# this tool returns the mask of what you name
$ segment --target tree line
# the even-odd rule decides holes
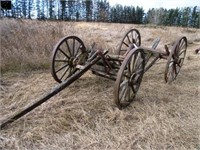
[[[155,9],[150,9],[147,13],[145,17],[146,24],[147,23],[151,23],[160,25],[175,26],[192,27],[196,28],[200,28],[200,7],[194,6],[196,7],[190,8],[191,7],[171,9],[168,10],[163,8]]]
[[[172,26],[178,26],[189,27],[200,28],[200,7],[194,6],[196,7],[190,7],[171,9],[166,9],[162,8],[156,9],[153,8],[148,10],[146,13],[142,7],[134,6],[123,6],[118,4],[113,6],[111,6],[107,0],[12,0],[12,10],[1,10],[1,15],[3,16],[15,18],[33,19],[34,18],[42,20],[47,20],[45,19],[54,20],[79,21],[89,21],[102,22],[123,23],[146,24],[152,24]]]

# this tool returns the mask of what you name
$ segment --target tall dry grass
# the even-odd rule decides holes
[[[41,69],[49,68],[49,56],[51,53],[53,47],[53,43],[54,43],[63,35],[61,30],[63,27],[58,24],[55,26],[48,22],[42,21],[17,20],[13,19],[1,19],[0,22],[1,34],[0,39],[1,37],[1,69],[3,72],[10,71],[14,71],[21,72],[34,70]]]
[[[47,64],[52,47],[57,41],[57,39],[65,35],[76,35],[80,37],[88,47],[94,41],[104,48],[110,49],[110,52],[114,52],[121,39],[126,31],[131,28],[137,28],[141,32],[142,40],[142,45],[150,46],[155,38],[160,37],[161,41],[159,47],[163,48],[165,43],[170,45],[178,36],[187,36],[189,43],[185,63],[176,81],[171,84],[165,84],[163,77],[166,61],[162,61],[149,70],[144,76],[137,98],[127,109],[122,110],[118,110],[113,101],[113,88],[114,82],[103,78],[98,77],[88,72],[84,76],[47,102],[19,120],[15,122],[5,129],[0,131],[0,149],[4,150],[22,150],[33,149],[51,150],[55,149],[62,150],[87,149],[130,150],[134,149],[177,150],[200,150],[200,94],[199,96],[200,88],[200,55],[195,55],[194,50],[200,47],[200,29],[189,29],[174,27],[161,27],[120,24],[92,23],[47,22],[29,21],[17,22],[14,20],[2,20],[9,24],[22,25],[27,24],[27,32],[32,25],[39,27],[35,39],[42,48],[46,44],[49,46],[45,55]],[[52,78],[50,73],[42,72],[33,72],[30,74],[19,74],[12,76],[5,75],[1,78],[0,93],[0,121],[15,111],[26,105],[50,90],[58,84]],[[56,36],[52,43],[46,43],[40,42],[39,37],[43,37],[47,28],[52,26],[55,31]],[[41,59],[43,49],[40,48],[32,61],[40,67],[38,59]],[[25,48],[21,53],[28,53],[24,43],[17,45]],[[22,63],[26,64],[24,55],[18,57]],[[5,56],[10,57],[14,57],[10,51],[10,55],[3,55],[2,59],[6,62]],[[31,60],[31,55],[35,51],[31,51],[27,57]],[[16,39],[13,38],[11,45],[15,45]],[[49,36],[44,36],[48,39],[53,38]],[[1,53],[6,53],[5,49]],[[20,69],[24,70],[23,65]],[[24,28],[20,25],[19,28]]]

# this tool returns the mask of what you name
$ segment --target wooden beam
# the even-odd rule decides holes
[[[4,128],[7,125],[11,123],[25,115],[29,112],[31,111],[40,105],[45,102],[58,93],[67,87],[72,83],[78,79],[93,66],[96,62],[100,60],[101,58],[100,56],[96,55],[93,60],[92,59],[89,63],[88,61],[85,66],[80,70],[79,70],[71,76],[66,80],[60,84],[55,88],[51,90],[51,91],[34,102],[30,104],[29,104],[20,110],[17,111],[13,114],[1,122],[0,123],[0,130]]]

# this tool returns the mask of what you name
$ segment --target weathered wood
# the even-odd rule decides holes
[[[20,110],[19,110],[4,120],[0,123],[0,130],[4,128],[7,125],[13,122],[26,114],[46,101],[61,91],[65,88],[67,87],[76,80],[80,78],[84,73],[90,69],[92,65],[93,65],[98,61],[102,58],[101,57],[97,55],[96,55],[92,61],[86,63],[82,70],[80,70],[75,73],[70,77],[62,83],[57,86],[57,87],[53,89],[47,94],[38,99],[37,101],[32,103],[33,104],[29,104]]]
[[[167,55],[167,52],[162,50],[163,49],[158,49],[150,48],[142,46],[139,47],[145,51],[150,51],[152,53],[164,55]]]

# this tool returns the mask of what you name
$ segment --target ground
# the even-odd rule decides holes
[[[0,149],[17,149],[21,150],[30,149],[92,149],[177,149],[185,150],[192,149],[200,149],[200,94],[199,96],[200,88],[200,54],[195,54],[195,50],[200,47],[200,30],[174,27],[163,27],[120,24],[92,23],[74,23],[73,29],[77,32],[73,33],[82,38],[88,46],[94,40],[102,47],[110,50],[111,53],[114,52],[121,39],[126,31],[131,28],[137,28],[141,32],[142,40],[142,45],[150,46],[155,38],[161,37],[161,42],[158,47],[162,48],[180,36],[187,36],[189,44],[184,64],[176,80],[170,84],[166,84],[164,80],[164,75],[166,60],[161,61],[152,68],[145,74],[136,99],[127,109],[120,110],[115,106],[113,92],[114,82],[94,75],[89,71],[78,80],[58,94],[25,116],[11,124],[4,129],[0,131]],[[49,68],[44,71],[33,71],[25,73],[4,73],[1,78],[0,109],[0,122],[4,119],[17,110],[34,101],[58,85],[51,76]]]

